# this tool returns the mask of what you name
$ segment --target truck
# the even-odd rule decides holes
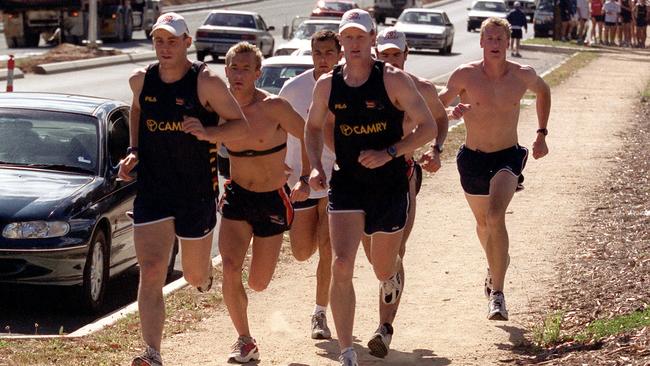
[[[387,17],[397,18],[401,14],[404,9],[409,8],[417,8],[422,7],[422,0],[375,0],[373,6],[369,9],[374,18],[377,23],[384,23]]]
[[[63,42],[78,44],[88,38],[89,12],[89,0],[0,0],[0,6],[6,41],[9,48],[26,47],[37,47],[41,36],[45,39],[57,39]],[[120,42],[131,40],[133,31],[144,30],[148,38],[152,27],[161,12],[161,0],[97,0],[97,37],[102,40]]]

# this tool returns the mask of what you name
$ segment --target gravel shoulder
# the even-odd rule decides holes
[[[512,261],[507,278],[506,292],[511,321],[495,323],[485,320],[486,302],[482,294],[482,282],[486,264],[474,230],[474,222],[463,196],[454,162],[448,160],[439,173],[426,179],[418,199],[418,212],[414,229],[408,244],[405,262],[407,283],[395,325],[395,335],[389,356],[384,361],[369,356],[366,344],[377,323],[377,282],[362,252],[358,253],[355,277],[357,309],[354,335],[361,365],[488,365],[514,362],[514,349],[523,342],[532,319],[547,311],[545,306],[558,282],[558,271],[568,248],[576,246],[576,223],[587,214],[594,203],[593,195],[617,163],[613,156],[625,143],[622,134],[635,119],[635,106],[650,77],[647,52],[604,54],[554,89],[548,141],[551,155],[541,160],[530,160],[526,170],[526,190],[516,195],[507,217],[510,232]],[[257,338],[262,356],[261,365],[333,365],[338,355],[336,341],[314,341],[309,338],[309,315],[313,306],[316,258],[301,264],[287,258],[279,264],[274,280],[265,292],[249,294],[249,316],[253,336]],[[225,365],[230,345],[237,337],[225,309],[221,307],[202,323],[198,330],[171,336],[163,341],[163,356],[169,365]],[[527,107],[521,113],[520,144],[531,146],[536,128],[535,108]]]

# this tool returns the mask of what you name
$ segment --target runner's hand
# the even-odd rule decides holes
[[[327,189],[327,179],[324,171],[314,168],[310,174],[309,183],[310,188],[315,191],[319,191]]]
[[[447,116],[451,119],[460,119],[466,112],[471,110],[471,105],[469,104],[458,103],[451,111],[451,113]]]
[[[427,171],[433,173],[437,172],[441,167],[440,154],[432,149],[430,149],[422,155],[422,156],[418,161],[422,168]]]
[[[310,191],[310,187],[307,183],[306,185],[302,180],[300,180],[292,187],[291,191],[290,198],[292,202],[297,202],[304,201],[309,198]]]
[[[386,150],[362,150],[359,156],[358,161],[361,165],[369,169],[374,169],[382,166],[388,162],[393,159]]]
[[[134,179],[130,174],[138,162],[138,158],[135,154],[131,153],[126,157],[119,162],[118,179],[128,182]]]
[[[533,144],[533,155],[534,159],[539,159],[547,155],[548,153],[548,148],[546,143],[545,138],[537,138]]]
[[[211,141],[206,130],[199,119],[192,117],[184,116],[184,119],[182,123],[183,132],[193,134],[197,139],[205,141]]]

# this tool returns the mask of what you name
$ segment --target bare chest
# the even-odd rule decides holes
[[[511,76],[507,76],[499,80],[490,80],[483,75],[479,74],[475,81],[469,84],[465,89],[464,102],[470,103],[474,112],[484,112],[488,113],[495,112],[504,112],[511,111],[519,108],[519,103],[526,90],[525,84],[518,78]]]
[[[254,149],[266,148],[270,145],[276,144],[286,139],[286,132],[280,126],[276,118],[270,115],[267,108],[266,111],[262,103],[255,103],[261,105],[249,106],[242,109],[249,124],[249,132],[246,137],[238,142],[238,145]]]

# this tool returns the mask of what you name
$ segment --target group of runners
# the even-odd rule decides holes
[[[539,126],[532,153],[537,160],[549,153],[545,141],[551,100],[549,88],[532,68],[506,60],[511,28],[505,19],[490,18],[481,25],[482,59],[457,67],[440,96],[431,82],[403,71],[409,50],[404,34],[391,27],[378,33],[370,14],[357,8],[344,13],[337,33],[325,30],[315,33],[311,40],[314,68],[286,82],[278,97],[254,87],[260,74],[262,54],[256,46],[243,42],[229,49],[225,63],[227,84],[203,63],[190,61],[186,55],[192,41],[184,17],[174,13],[164,13],[153,27],[152,38],[158,61],[134,73],[129,80],[133,95],[130,123],[130,147],[120,165],[119,178],[129,181],[137,165],[137,194],[133,210],[134,238],[140,271],[138,302],[145,351],[133,359],[132,366],[162,366],[160,350],[165,315],[162,290],[169,258],[176,237],[180,241],[184,278],[201,292],[210,290],[213,280],[210,254],[217,209],[222,215],[217,237],[223,265],[223,298],[238,336],[228,360],[242,363],[260,359],[258,346],[250,331],[247,312],[248,300],[241,276],[249,245],[253,247],[247,280],[249,289],[261,292],[269,285],[279,256],[284,232],[289,230],[292,252],[296,260],[307,260],[318,250],[315,305],[311,318],[311,338],[331,338],[326,312],[330,305],[341,354],[340,365],[358,365],[352,337],[355,311],[353,272],[360,242],[379,282],[379,326],[367,342],[372,356],[386,357],[394,333],[393,324],[404,288],[406,243],[414,222],[416,196],[422,182],[422,168],[430,172],[438,171],[449,119],[464,117],[468,136],[456,155],[461,184],[476,221],[476,230],[489,264],[484,286],[488,302],[488,320],[508,320],[503,288],[509,261],[505,211],[516,190],[521,189],[528,150],[518,144],[517,131],[520,99],[528,89],[536,94]],[[230,176],[220,197],[216,173],[216,146],[225,145],[230,157]],[[419,157],[413,156],[416,150],[427,143],[431,147]],[[460,104],[446,109],[459,96]],[[157,128],[162,121],[171,128]]]

